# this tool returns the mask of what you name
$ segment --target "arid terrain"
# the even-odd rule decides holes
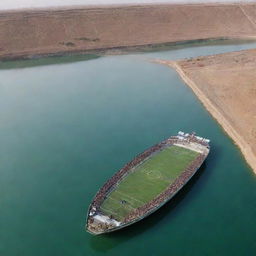
[[[29,10],[6,12],[0,12],[0,59],[31,57],[35,57],[39,55],[56,54],[75,53],[86,52],[90,50],[94,50],[133,47],[201,39],[222,38],[256,38],[256,4],[189,4],[171,5],[147,5],[125,6],[96,7],[61,9]]]
[[[168,65],[176,69],[182,78],[191,88],[208,110],[235,142],[239,146],[247,161],[256,173],[256,71],[256,49],[243,51],[234,52],[191,59],[187,59],[174,62],[170,61],[159,61],[160,63]]]

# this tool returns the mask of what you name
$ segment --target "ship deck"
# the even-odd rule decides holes
[[[116,220],[122,221],[133,211],[151,201],[169,187],[181,174],[197,157],[201,153],[182,147],[173,145],[165,148],[153,154],[148,158],[137,166],[135,166],[131,172],[121,180],[107,196],[100,206],[100,211],[105,215],[110,216]]]

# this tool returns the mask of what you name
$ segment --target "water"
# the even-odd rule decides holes
[[[0,255],[7,256],[25,255],[30,256],[60,255],[64,256],[137,255],[157,256],[173,255],[192,256],[219,255],[228,256],[255,255],[256,247],[255,239],[256,233],[255,217],[256,213],[256,180],[252,170],[248,168],[238,149],[206,111],[188,87],[184,85],[176,73],[167,67],[147,62],[151,57],[179,58],[255,47],[256,43],[242,45],[203,45],[196,47],[176,48],[172,50],[151,53],[104,57],[95,59],[75,61],[77,57],[70,57],[70,62],[60,64],[60,58],[55,64],[39,65],[34,61],[35,67],[20,68],[8,69],[0,70],[0,164],[0,207]],[[139,152],[173,134],[180,130],[194,131],[211,139],[212,150],[205,164],[198,174],[172,202],[166,205],[153,215],[135,225],[112,234],[94,237],[84,231],[85,218],[88,205],[99,187],[116,171]]]
[[[210,3],[223,2],[223,0],[32,0],[34,1],[28,0],[19,0],[17,3],[17,0],[1,0],[0,5],[0,10],[12,9],[23,8],[33,8],[44,7],[61,6],[88,5],[105,4],[103,5],[110,4],[134,4],[153,3],[157,4],[158,3],[199,3],[201,2],[206,3]],[[225,2],[241,2],[241,0],[225,0]],[[256,0],[245,0],[242,2],[253,2]]]

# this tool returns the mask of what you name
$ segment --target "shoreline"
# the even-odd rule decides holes
[[[190,88],[207,110],[212,116],[220,125],[233,141],[239,148],[248,165],[249,165],[256,175],[256,157],[251,148],[248,144],[238,132],[234,129],[229,121],[218,109],[205,94],[197,85],[193,80],[189,78],[189,77],[182,68],[176,61],[168,61],[158,60],[154,62],[161,64],[166,65],[174,69],[179,75],[186,85]]]
[[[53,52],[44,52],[32,53],[26,52],[19,54],[8,54],[0,56],[0,62],[4,63],[8,61],[25,60],[33,60],[43,58],[52,57],[56,57],[92,55],[103,56],[116,55],[120,55],[134,53],[143,52],[160,51],[169,50],[170,47],[184,47],[188,44],[205,44],[209,43],[210,44],[214,44],[219,42],[228,44],[237,42],[241,43],[245,43],[256,42],[256,36],[246,37],[226,37],[206,38],[187,40],[181,41],[160,43],[129,46],[125,46],[113,47],[97,49],[83,50],[63,51],[57,52],[59,51]]]

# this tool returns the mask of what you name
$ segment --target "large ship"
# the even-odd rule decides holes
[[[200,167],[208,155],[210,148],[208,139],[197,136],[193,133],[189,134],[180,131],[176,136],[173,136],[153,146],[137,156],[132,161],[128,163],[106,182],[97,193],[89,207],[86,223],[86,230],[95,235],[114,231],[122,228],[141,220],[158,209],[169,200],[187,183]]]

